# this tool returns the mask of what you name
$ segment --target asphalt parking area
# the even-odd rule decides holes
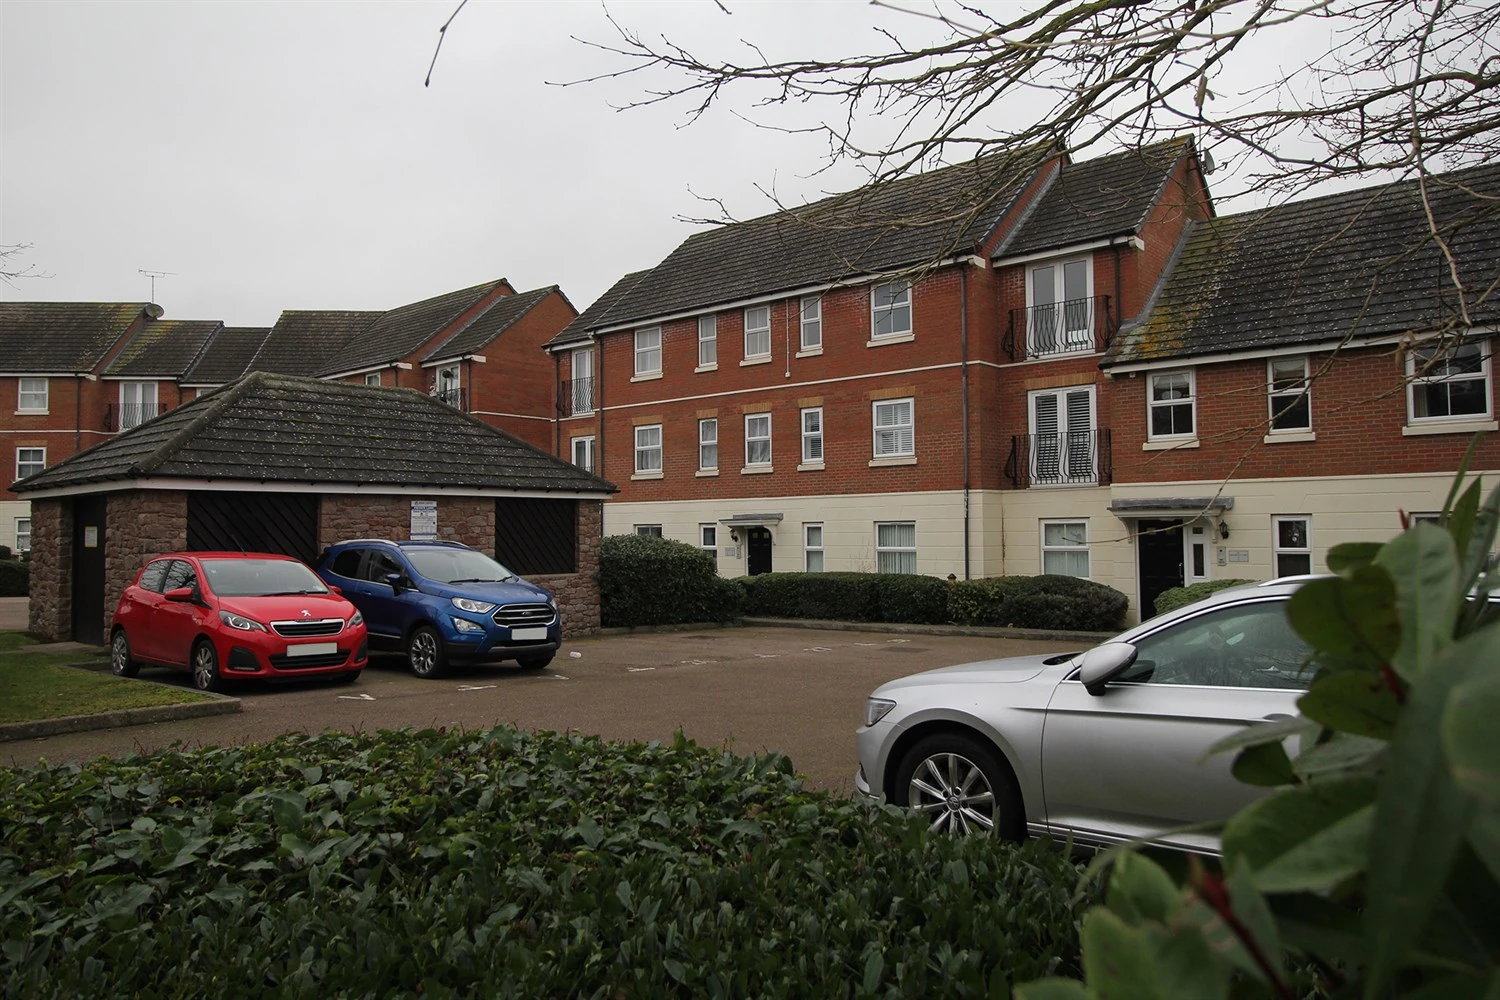
[[[431,682],[412,677],[401,657],[377,657],[355,683],[309,682],[246,686],[230,691],[244,700],[241,714],[73,734],[0,745],[0,762],[21,765],[44,759],[54,762],[160,748],[178,742],[191,746],[260,741],[287,732],[316,732],[330,727],[351,731],[404,727],[513,725],[524,729],[569,730],[621,740],[670,740],[678,728],[698,743],[742,753],[780,750],[816,788],[851,791],[855,765],[853,731],[860,724],[866,694],[883,681],[921,670],[993,657],[1080,648],[1077,642],[757,627],[601,636],[569,641],[544,671],[522,671],[510,664],[471,666]],[[187,676],[145,667],[141,677],[185,685]]]

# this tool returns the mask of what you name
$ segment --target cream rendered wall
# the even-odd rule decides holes
[[[16,544],[15,535],[15,522],[17,518],[25,518],[30,516],[30,503],[26,501],[0,501],[0,545],[14,549]]]

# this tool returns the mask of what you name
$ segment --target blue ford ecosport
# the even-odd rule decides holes
[[[516,660],[522,668],[539,669],[549,664],[561,642],[561,624],[556,602],[548,591],[519,577],[483,553],[456,542],[359,539],[341,542],[325,549],[316,568],[320,577],[339,591],[364,614],[372,649],[404,650],[417,677],[430,678],[442,675],[450,661]]]

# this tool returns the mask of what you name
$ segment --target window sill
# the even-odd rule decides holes
[[[718,469],[700,469],[695,472],[695,476],[700,477],[716,477],[720,474]]]
[[[653,472],[635,473],[630,477],[632,481],[651,480],[658,480],[664,478],[664,472]]]
[[[767,465],[762,466],[747,466],[741,469],[741,475],[771,474],[774,470],[773,466]]]
[[[1141,451],[1164,451],[1182,449],[1195,449],[1200,447],[1200,441],[1195,437],[1172,440],[1158,440],[1144,442],[1141,447]]]
[[[740,367],[767,364],[771,363],[772,357],[769,355],[744,359],[739,362]]]
[[[812,462],[800,464],[796,467],[798,472],[815,471],[821,471],[825,470],[825,464],[822,462]]]
[[[717,362],[699,365],[694,369],[694,373],[701,373],[715,371],[719,370]]]
[[[799,359],[809,357],[820,356],[824,353],[823,348],[820,346],[813,348],[805,348],[797,352],[794,356]]]
[[[1416,436],[1446,434],[1469,434],[1500,429],[1500,422],[1492,421],[1472,420],[1468,421],[1440,422],[1417,424],[1409,424],[1401,429],[1403,436]]]
[[[661,379],[664,374],[660,371],[633,375],[630,380],[632,382],[641,382]]]
[[[1299,442],[1311,442],[1316,440],[1316,433],[1310,430],[1300,431],[1270,432],[1263,437],[1263,444],[1273,444]]]
[[[887,457],[874,458],[869,461],[868,466],[873,467],[902,466],[913,465],[917,464],[917,458],[914,456],[893,456]]]
[[[49,410],[45,409],[35,410],[37,409],[18,409],[14,414],[18,416],[28,416],[49,415]]]
[[[873,337],[867,342],[866,346],[871,348],[895,344],[911,342],[915,339],[914,332],[907,332],[902,334],[896,334],[879,337]]]

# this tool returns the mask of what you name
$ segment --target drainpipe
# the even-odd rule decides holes
[[[963,452],[963,528],[964,578],[967,582],[971,577],[970,528],[971,524],[970,509],[970,455],[969,406],[969,374],[967,363],[967,265],[960,265],[961,372],[961,409]]]
[[[1121,245],[1117,243],[1113,246],[1114,256],[1114,271],[1115,295],[1114,306],[1117,312],[1117,329],[1120,322],[1123,322],[1123,304],[1121,300]]]
[[[81,450],[81,400],[83,379],[81,375],[75,374],[75,453]]]
[[[597,350],[594,370],[595,388],[594,392],[597,424],[594,475],[604,478],[605,432],[605,403],[603,399],[605,347],[602,337],[596,337]],[[601,507],[601,535],[603,529]]]
[[[554,453],[561,458],[561,432],[560,423],[561,403],[560,354],[554,353],[554,413],[553,417],[554,425]],[[571,460],[571,453],[568,457]]]

